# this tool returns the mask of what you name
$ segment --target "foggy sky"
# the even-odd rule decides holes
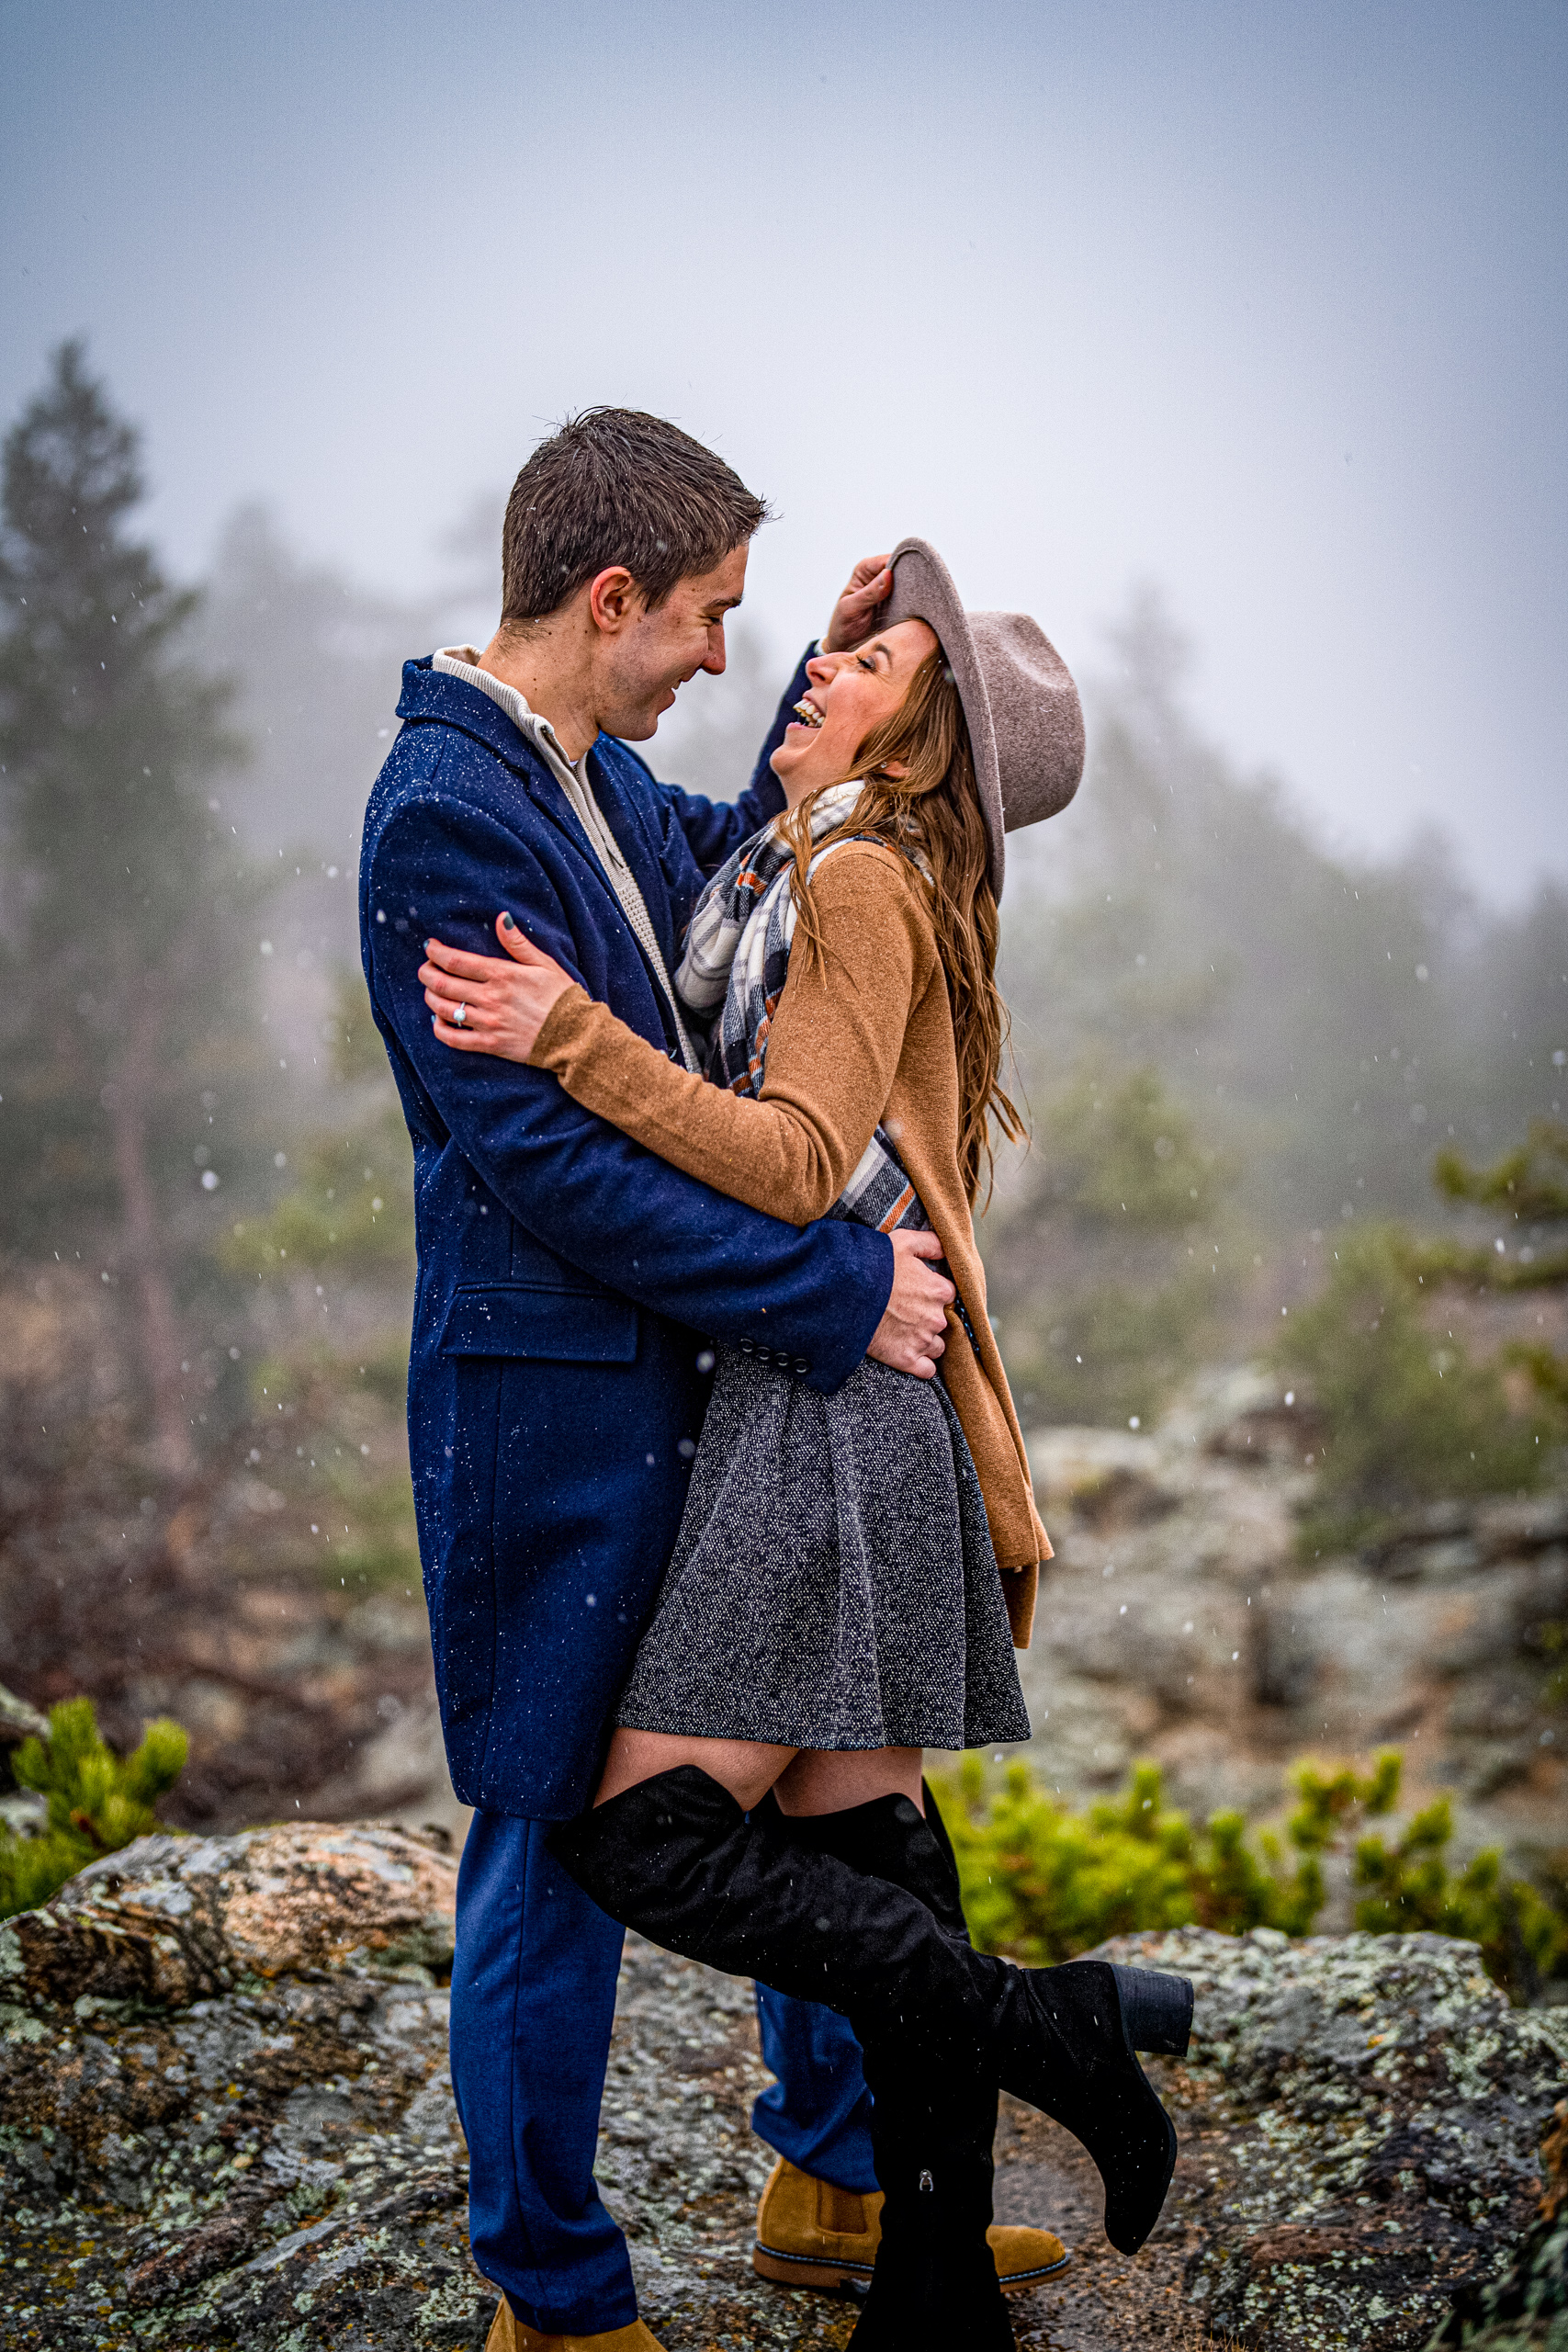
[[[1240,757],[1276,767],[1332,842],[1383,851],[1439,822],[1490,894],[1513,900],[1540,868],[1568,869],[1568,319],[1563,248],[1568,12],[1560,2],[1075,0],[1075,5],[638,6],[284,0],[215,8],[194,0],[0,0],[0,412],[13,416],[62,334],[84,331],[117,400],[147,427],[155,530],[179,570],[200,571],[220,521],[242,498],[265,497],[300,546],[381,588],[423,591],[441,576],[440,539],[476,496],[502,490],[540,429],[569,409],[604,399],[661,411],[715,445],[780,511],[755,546],[747,606],[784,659],[818,627],[851,559],[917,530],[941,546],[972,603],[1032,609],[1074,664],[1092,669],[1134,582],[1156,581],[1196,645],[1199,713]]]

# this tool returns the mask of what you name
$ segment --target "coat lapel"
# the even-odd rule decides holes
[[[545,759],[495,702],[466,681],[434,670],[428,660],[405,664],[398,716],[412,723],[435,723],[453,727],[475,739],[502,761],[526,790],[535,806],[570,842],[605,899],[610,918],[625,927],[633,951],[647,967],[648,955],[626,919],[615,889],[581,823]],[[590,768],[595,797],[638,886],[667,965],[671,970],[676,958],[669,886],[640,810],[625,786],[614,741],[602,735],[593,748]],[[658,974],[649,969],[670,1046],[675,1046],[669,1007]]]
[[[452,727],[476,740],[501,760],[519,780],[538,809],[561,831],[591,870],[618,915],[622,912],[614,888],[586,832],[546,761],[495,702],[466,681],[434,670],[427,660],[405,663],[403,692],[398,706],[398,716],[412,723],[434,723]],[[660,911],[649,910],[661,935],[668,929],[667,891],[660,876],[654,890]],[[641,869],[627,849],[626,854],[648,897]],[[620,839],[621,825],[610,819]]]

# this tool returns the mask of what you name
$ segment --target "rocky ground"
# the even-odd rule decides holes
[[[129,2343],[260,2352],[481,2351],[494,2301],[469,2264],[464,2233],[464,2154],[444,2064],[454,1867],[439,1838],[363,1824],[299,1826],[227,1838],[151,1838],[91,1868],[48,1907],[0,1927],[0,2193],[7,2219],[0,2344],[9,2352],[104,2352]],[[1034,2114],[1010,2104],[998,2140],[998,2213],[1049,2222],[1075,2250],[1069,2270],[1013,2307],[1025,2352],[1237,2344],[1293,2352],[1418,2352],[1464,2283],[1497,2273],[1537,2208],[1539,2141],[1568,2084],[1568,2044],[1551,2018],[1507,2009],[1466,1948],[1432,1939],[1229,1939],[1194,1931],[1118,1946],[1118,1957],[1183,1968],[1199,1986],[1191,2059],[1159,2071],[1184,2146],[1167,2216],[1145,2254],[1128,2263],[1100,2236],[1095,2177],[1072,2142]],[[748,1987],[632,1942],[625,1966],[605,2103],[600,2178],[630,2238],[645,2312],[668,2352],[837,2352],[855,2322],[848,2301],[763,2286],[749,2269],[751,2212],[770,2159],[748,2131],[749,2104],[761,2084]]]

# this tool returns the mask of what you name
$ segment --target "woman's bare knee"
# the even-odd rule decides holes
[[[783,1813],[800,1815],[842,1811],[888,1794],[905,1794],[923,1812],[921,1781],[923,1752],[920,1748],[890,1747],[873,1751],[800,1751],[776,1781],[775,1796]]]
[[[684,1766],[694,1766],[725,1788],[743,1809],[750,1810],[765,1795],[798,1752],[788,1746],[670,1735],[620,1727],[615,1733],[594,1803],[599,1805],[649,1779]]]

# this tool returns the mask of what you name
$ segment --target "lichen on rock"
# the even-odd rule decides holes
[[[0,2317],[4,2352],[101,2352],[132,2344],[215,2352],[481,2352],[495,2303],[467,2247],[466,2164],[446,2062],[456,1868],[436,1839],[364,1823],[288,1826],[220,1838],[152,1837],[82,1873],[45,1907],[0,1928],[0,2180],[8,2266]],[[1023,2352],[1149,2352],[1226,2340],[1275,2352],[1422,2352],[1454,2297],[1503,2274],[1536,2213],[1538,2143],[1568,2079],[1560,2023],[1507,2008],[1469,1947],[1434,1937],[1313,1939],[1188,1931],[1118,1941],[1109,1956],[1190,1973],[1198,1987],[1196,2041],[1189,2062],[1152,2064],[1184,2142],[1161,2226],[1134,2262],[1112,2256],[1100,2233],[1100,2187],[1082,2152],[1045,2120],[1006,2100],[998,2148],[998,2211],[1059,2229],[1077,2251],[1067,2271],[1012,2306]],[[750,2269],[752,2208],[772,2157],[749,2131],[749,2105],[763,2083],[748,1986],[631,1939],[623,1967],[597,2165],[606,2200],[626,2228],[645,2317],[667,2352],[840,2352],[856,2317],[845,2300],[765,2286]]]
[[[1189,1974],[1198,1988],[1192,2052],[1172,2082],[1183,2104],[1206,2115],[1204,2177],[1180,2185],[1177,2208],[1191,2224],[1183,2284],[1215,2329],[1278,2352],[1414,2352],[1426,2345],[1459,2292],[1499,2273],[1537,2212],[1540,2137],[1568,2081],[1568,2037],[1555,2013],[1514,2011],[1482,1970],[1475,1947],[1436,1936],[1314,1938],[1293,1942],[1268,1928],[1237,1939],[1197,1929],[1118,1939],[1105,1955]]]
[[[446,2078],[446,1994],[437,1978],[450,1964],[456,1869],[431,1841],[387,1827],[304,1826],[218,1839],[150,1838],[80,1874],[46,1907],[0,1928],[0,2165],[12,2292],[0,2342],[62,2352],[133,2342],[300,2352],[331,2344],[480,2347],[494,2301],[471,2267],[466,2242],[466,2160]]]

